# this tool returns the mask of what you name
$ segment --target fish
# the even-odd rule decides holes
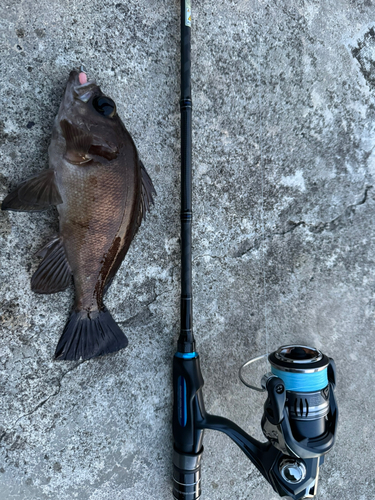
[[[55,351],[55,360],[85,360],[117,351],[128,346],[128,339],[103,303],[103,298],[127,253],[131,243],[154,200],[156,194],[152,181],[139,157],[135,143],[117,113],[115,102],[103,93],[95,80],[89,80],[83,67],[70,72],[63,97],[53,125],[51,141],[48,149],[49,167],[18,185],[2,202],[1,210],[22,211],[40,211],[56,205],[59,218],[59,231],[41,249],[37,254],[42,260],[31,278],[31,289],[38,294],[48,294],[60,292],[70,286],[73,277],[75,301]]]

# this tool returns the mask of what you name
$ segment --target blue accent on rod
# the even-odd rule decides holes
[[[328,381],[327,368],[318,372],[307,373],[289,372],[284,371],[276,369],[274,366],[271,366],[272,373],[283,380],[287,391],[291,391],[302,392],[313,392],[318,391],[324,389],[328,385]]]
[[[181,376],[179,376],[177,386],[177,391],[178,413],[178,419],[180,426],[185,427],[187,422],[187,399],[186,380]]]
[[[175,355],[176,357],[186,359],[192,359],[198,357],[198,354],[195,352],[190,353],[186,353],[176,352]]]

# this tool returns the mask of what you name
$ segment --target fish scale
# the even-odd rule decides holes
[[[127,222],[131,222],[131,215],[126,208],[129,204],[125,196],[118,200],[118,190],[124,191],[125,177],[120,175],[114,176],[102,175],[96,176],[90,172],[83,170],[78,177],[70,173],[70,169],[63,164],[61,168],[63,177],[68,177],[67,182],[62,182],[66,187],[67,211],[59,209],[60,217],[60,234],[64,235],[64,244],[67,255],[72,268],[76,291],[76,304],[81,302],[83,309],[98,307],[94,295],[95,287],[104,264],[104,257],[120,230],[124,216]],[[90,177],[99,178],[96,187],[90,181]],[[81,194],[77,197],[71,190],[72,185]],[[113,198],[112,204],[107,202]],[[138,210],[139,206],[133,209]]]

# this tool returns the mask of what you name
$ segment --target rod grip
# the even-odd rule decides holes
[[[203,446],[201,450],[198,454],[189,454],[181,453],[174,449],[173,458],[173,495],[176,500],[198,500],[201,495],[201,459],[203,451]]]

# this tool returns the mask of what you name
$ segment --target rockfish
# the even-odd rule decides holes
[[[139,158],[135,144],[116,112],[116,105],[112,99],[104,95],[95,81],[87,81],[86,73],[73,70],[70,74],[62,101],[54,123],[49,151],[49,169],[23,182],[5,198],[2,204],[2,210],[37,211],[46,209],[51,205],[56,205],[59,215],[59,232],[36,254],[43,259],[31,279],[31,287],[34,292],[44,294],[59,292],[67,288],[73,275],[75,291],[75,303],[56,349],[55,358],[65,360],[87,359],[116,351],[127,346],[128,340],[103,304],[103,297],[121,264],[140,225],[156,194],[151,180]]]

